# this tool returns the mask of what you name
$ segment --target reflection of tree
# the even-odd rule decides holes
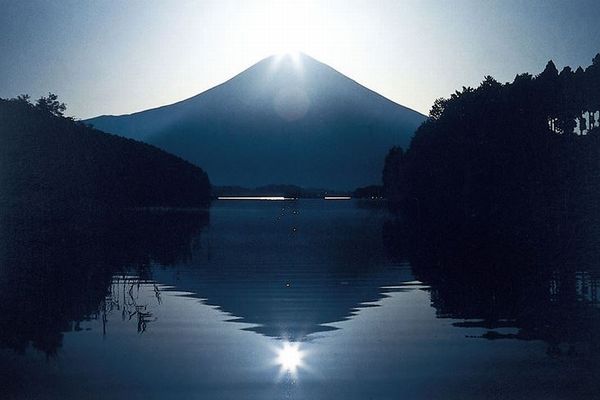
[[[150,305],[146,302],[140,303],[140,292],[143,287],[152,285],[153,291],[157,304],[161,304],[161,294],[160,289],[155,283],[139,278],[141,277],[124,274],[120,276],[114,276],[105,296],[98,308],[98,312],[90,317],[96,319],[101,316],[103,327],[103,335],[107,334],[108,317],[114,312],[120,312],[122,321],[129,321],[133,320],[137,321],[137,329],[138,333],[142,333],[146,331],[148,323],[152,322],[156,320],[149,309]]]
[[[207,212],[143,211],[120,211],[116,212],[80,212],[67,217],[38,216],[32,217],[14,212],[0,216],[0,346],[24,351],[30,343],[36,348],[50,355],[56,352],[62,341],[62,332],[78,330],[80,321],[92,318],[102,318],[106,329],[107,314],[116,309],[126,312],[127,318],[137,320],[138,331],[142,333],[153,319],[147,305],[138,302],[137,293],[142,282],[147,282],[148,266],[153,264],[168,265],[189,260],[197,236],[207,221]],[[124,298],[117,298],[113,295],[116,288],[113,274],[131,271],[137,277],[118,282],[128,285]],[[156,287],[155,296],[160,299],[160,290]]]
[[[491,340],[503,339],[542,340],[548,344],[548,355],[587,355],[591,360],[600,358],[600,342],[595,335],[600,323],[600,271],[597,265],[583,261],[597,259],[600,252],[597,248],[579,248],[575,252],[567,246],[560,248],[532,248],[498,247],[493,243],[488,243],[486,238],[471,238],[469,242],[458,243],[449,236],[446,241],[425,235],[401,235],[403,223],[389,221],[384,228],[384,242],[393,253],[403,248],[409,259],[416,277],[430,286],[431,303],[439,318],[450,318],[464,321],[454,323],[456,327],[485,329],[485,333],[474,336]],[[517,333],[504,333],[502,328],[517,328]],[[581,253],[587,254],[585,259],[581,257]]]

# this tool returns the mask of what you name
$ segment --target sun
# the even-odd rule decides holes
[[[285,54],[294,55],[301,53],[313,54],[319,50],[326,35],[321,24],[319,9],[314,1],[283,1],[275,0],[257,4],[245,17],[244,26],[248,29],[244,29],[244,37],[249,46],[254,47],[267,55],[276,54]]]

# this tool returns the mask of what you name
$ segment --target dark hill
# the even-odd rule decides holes
[[[93,207],[97,205],[134,207],[153,206],[202,207],[208,204],[210,197],[210,183],[205,172],[190,163],[150,145],[104,133],[67,118],[60,117],[39,109],[25,101],[0,99],[0,206],[15,206],[43,209],[70,208],[77,206]]]
[[[201,162],[215,184],[252,187],[279,182],[307,187],[325,187],[333,189],[348,189],[380,182],[384,156],[392,145],[407,146],[415,130],[425,119],[423,115],[393,102],[362,86],[331,68],[305,55],[291,56],[275,56],[263,60],[226,82],[199,95],[171,105],[123,116],[102,116],[86,121],[105,131],[148,142],[193,162]]]

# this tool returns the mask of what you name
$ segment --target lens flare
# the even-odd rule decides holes
[[[307,113],[310,103],[310,101],[304,90],[300,87],[285,87],[277,94],[274,100],[274,106],[275,110],[280,117],[288,121],[294,121],[302,118]]]

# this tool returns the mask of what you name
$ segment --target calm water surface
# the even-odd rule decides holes
[[[82,399],[332,399],[599,398],[598,275],[581,268],[543,280],[518,276],[519,295],[505,301],[503,285],[470,276],[432,276],[426,268],[411,262],[399,239],[390,237],[399,223],[384,209],[355,201],[302,200],[298,201],[216,201],[208,215],[198,212],[145,212],[112,221],[79,216],[76,222],[60,220],[37,221],[7,217],[0,232],[2,265],[0,281],[0,399]]]

